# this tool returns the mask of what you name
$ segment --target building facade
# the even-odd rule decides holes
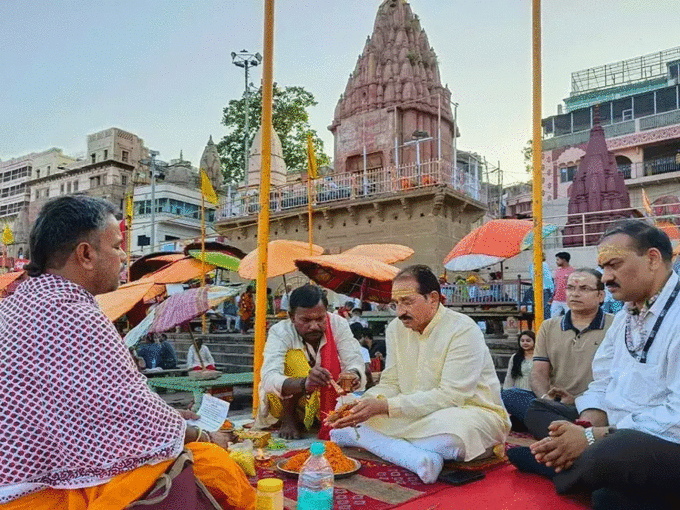
[[[632,207],[641,209],[643,188],[651,201],[666,195],[680,195],[680,85],[680,47],[572,73],[572,92],[564,101],[564,108],[558,106],[558,114],[542,120],[544,137],[542,158],[544,185],[544,202],[558,202],[562,205],[549,214],[566,212],[566,205],[579,162],[585,153],[591,130],[598,120],[603,127],[608,149],[613,153],[620,172],[624,175],[626,185],[630,193]]]

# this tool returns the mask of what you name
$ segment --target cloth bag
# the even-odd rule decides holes
[[[193,469],[193,456],[191,451],[185,449],[163,475],[159,478],[146,495],[128,505],[124,510],[166,510],[171,509],[194,510],[224,510],[214,498],[203,484],[195,475]]]

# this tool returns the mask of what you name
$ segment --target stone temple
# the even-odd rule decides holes
[[[368,169],[416,162],[416,144],[403,145],[415,138],[432,138],[420,143],[420,160],[442,159],[449,162],[453,159],[452,148],[454,121],[451,109],[451,92],[441,84],[437,57],[417,16],[405,0],[385,0],[379,7],[372,35],[367,38],[364,48],[337,104],[333,121],[329,128],[335,139],[335,172],[363,170],[365,153]],[[441,144],[436,140],[441,137]]]

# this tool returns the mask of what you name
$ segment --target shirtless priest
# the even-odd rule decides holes
[[[386,333],[387,353],[386,366],[378,385],[368,390],[350,411],[332,423],[331,440],[342,446],[359,446],[388,461],[415,472],[426,483],[435,483],[445,460],[471,460],[492,454],[494,446],[503,444],[510,427],[509,418],[501,402],[499,381],[481,330],[470,318],[440,305],[441,290],[436,276],[427,266],[415,265],[402,269],[393,281],[392,296],[398,319],[389,324]],[[352,427],[360,424],[358,438]]]

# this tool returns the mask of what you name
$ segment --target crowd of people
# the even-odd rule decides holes
[[[386,328],[384,344],[374,339],[362,307],[351,301],[332,314],[324,290],[310,283],[285,292],[287,317],[268,329],[255,427],[278,425],[281,438],[298,438],[318,426],[318,435],[342,446],[362,447],[387,461],[415,472],[425,484],[436,482],[446,460],[470,461],[500,455],[511,427],[525,427],[537,440],[529,447],[509,448],[507,456],[519,470],[550,478],[559,493],[590,492],[594,509],[680,508],[676,485],[680,471],[680,376],[674,367],[680,356],[680,279],[672,267],[673,252],[667,234],[642,220],[622,220],[609,228],[597,246],[596,268],[571,268],[569,253],[559,252],[555,274],[544,265],[544,294],[554,316],[542,323],[537,333],[522,331],[502,387],[482,331],[472,319],[443,305],[440,281],[430,268],[418,264],[401,269],[392,282],[393,319]],[[124,257],[121,234],[111,203],[86,196],[62,196],[45,204],[30,232],[29,278],[0,303],[2,393],[5,403],[0,421],[0,503],[6,509],[123,508],[141,499],[184,451],[193,456],[192,472],[223,508],[254,509],[255,493],[244,474],[225,451],[229,435],[223,432],[208,433],[186,422],[196,414],[174,409],[149,389],[138,369],[177,366],[177,357],[166,338],[150,334],[133,357],[92,296],[116,290]],[[251,286],[232,303],[246,332],[255,310]],[[209,368],[215,362],[202,344],[188,355],[190,368]],[[603,310],[607,292],[623,306],[615,316]],[[332,382],[341,382],[349,394],[340,396]],[[378,367],[380,380],[371,380]]]

